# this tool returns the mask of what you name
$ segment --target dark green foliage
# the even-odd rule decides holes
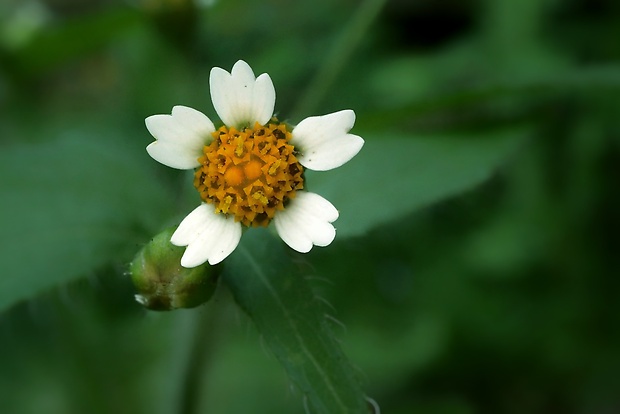
[[[210,8],[193,1],[81,2],[61,0],[35,2],[12,0],[0,5],[0,333],[0,406],[7,413],[304,413],[371,412],[365,395],[375,398],[385,413],[466,414],[614,413],[620,410],[620,313],[619,197],[620,131],[620,8],[614,0],[547,2],[535,0],[338,2],[220,1]],[[216,119],[208,94],[208,71],[213,65],[229,69],[237,59],[245,59],[257,73],[269,72],[277,90],[276,110],[280,119],[296,123],[305,117],[351,108],[358,117],[352,132],[367,139],[364,149],[348,164],[334,171],[306,173],[307,188],[326,197],[340,210],[335,243],[301,256],[265,230],[248,229],[238,249],[221,265],[224,276],[207,306],[157,315],[133,302],[134,289],[126,273],[130,260],[156,234],[181,220],[199,201],[188,174],[167,169],[149,158],[143,148],[151,141],[143,118],[184,103]]]

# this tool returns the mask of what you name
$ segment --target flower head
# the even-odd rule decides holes
[[[304,168],[320,171],[329,170],[343,165],[359,152],[364,142],[362,138],[348,133],[355,121],[355,113],[351,110],[306,118],[293,128],[273,117],[275,102],[275,90],[269,74],[262,74],[256,78],[250,66],[245,61],[237,61],[230,73],[220,68],[212,68],[210,75],[210,91],[214,107],[224,126],[217,128],[207,116],[196,110],[183,106],[174,106],[171,115],[152,115],[145,120],[147,128],[156,140],[147,146],[147,152],[157,161],[175,169],[195,169],[194,184],[203,202],[183,220],[170,239],[172,244],[187,247],[181,259],[182,266],[190,268],[206,263],[215,264],[226,258],[238,245],[244,227],[266,226],[273,221],[277,232],[285,243],[299,252],[309,252],[314,245],[327,247],[335,237],[335,229],[332,224],[338,217],[338,212],[332,204],[321,196],[304,190]]]

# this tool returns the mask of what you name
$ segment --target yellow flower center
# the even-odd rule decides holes
[[[246,128],[242,131],[224,126],[213,133],[214,140],[203,149],[203,154],[198,161],[202,164],[195,172],[194,184],[204,201],[215,205],[216,212],[234,215],[235,219],[247,226],[266,226],[278,210],[283,210],[287,200],[295,197],[295,191],[303,188],[303,169],[294,154],[294,147],[289,143],[291,135],[284,124],[273,123],[263,126],[257,123],[251,128]]]

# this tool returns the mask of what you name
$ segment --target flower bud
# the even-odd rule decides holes
[[[130,266],[130,275],[138,293],[135,296],[136,300],[148,309],[161,311],[195,307],[208,301],[214,292],[219,272],[217,266],[212,266],[207,263],[193,268],[181,267],[180,260],[184,252],[184,248],[172,245],[170,239],[175,227],[166,230],[154,237],[135,257]]]

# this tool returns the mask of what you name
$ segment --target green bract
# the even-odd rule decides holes
[[[136,300],[148,309],[160,311],[172,310],[180,308],[192,308],[207,302],[211,297],[215,289],[219,272],[216,267],[206,264],[190,269],[181,266],[180,259],[185,249],[172,245],[169,240],[176,227],[172,227],[158,234],[137,254],[130,266],[130,274],[137,291]]]

